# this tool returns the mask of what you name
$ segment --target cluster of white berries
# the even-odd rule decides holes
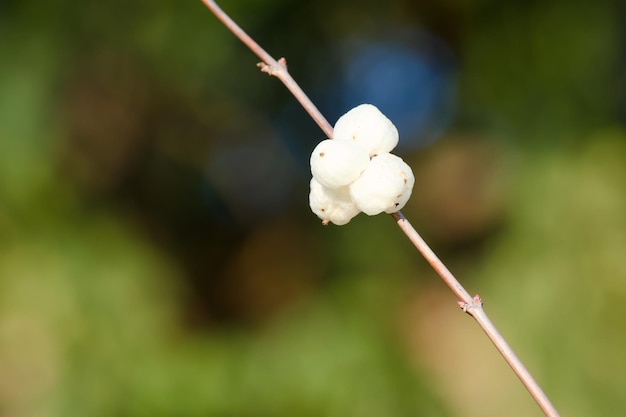
[[[414,183],[414,178],[411,168],[399,157],[390,153],[398,143],[399,137],[397,129],[390,120],[371,104],[363,104],[352,109],[339,118],[334,127],[333,139],[322,140],[312,152],[310,161],[313,178],[311,179],[309,201],[311,209],[325,224],[331,222],[337,225],[344,225],[361,212],[371,216],[384,212],[393,213],[404,207],[411,194]]]

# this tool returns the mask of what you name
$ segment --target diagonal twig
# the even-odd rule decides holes
[[[399,211],[390,215],[399,227],[431,266],[459,299],[457,303],[462,310],[474,318],[524,385],[543,412],[548,417],[559,417],[558,412],[535,380],[491,321],[484,310],[481,298],[477,295],[472,297],[421,237],[402,213]],[[218,19],[254,53],[263,61],[258,64],[262,71],[276,77],[285,85],[327,136],[332,139],[333,128],[330,124],[290,75],[287,69],[286,61],[283,57],[277,61],[260,46],[227,15],[213,0],[201,0]]]
[[[236,36],[256,55],[263,61],[256,65],[264,72],[281,80],[284,84],[328,137],[332,139],[332,134],[333,130],[330,124],[299,86],[291,76],[287,70],[287,64],[285,58],[281,58],[277,61],[269,54],[244,31],[212,0],[201,0],[232,33]]]

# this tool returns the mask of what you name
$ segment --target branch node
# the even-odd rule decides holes
[[[286,58],[280,58],[279,60],[268,64],[267,62],[261,62],[257,63],[257,67],[261,68],[261,71],[266,73],[271,76],[278,76],[279,73],[286,73],[287,71]]]
[[[468,303],[463,301],[458,301],[457,304],[461,309],[462,311],[471,315],[473,315],[472,312],[478,309],[482,309],[483,303],[481,297],[477,294],[473,297],[472,302]]]

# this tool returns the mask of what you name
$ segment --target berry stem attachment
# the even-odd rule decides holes
[[[404,233],[431,266],[459,299],[458,304],[461,309],[474,318],[527,389],[547,417],[559,417],[559,414],[548,398],[488,317],[482,306],[482,299],[478,296],[472,297],[425,242],[402,213],[398,211],[391,215]],[[281,58],[277,61],[270,55],[248,35],[212,0],[201,0],[218,19],[254,53],[263,61],[257,65],[264,72],[276,77],[285,85],[329,139],[333,137],[333,129],[330,124],[295,81],[288,72],[285,58]]]

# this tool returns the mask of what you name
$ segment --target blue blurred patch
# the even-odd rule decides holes
[[[367,103],[374,104],[389,118],[393,121],[400,133],[400,148],[409,149],[422,147],[432,143],[447,129],[454,115],[457,92],[452,53],[445,42],[432,34],[423,32],[411,32],[409,37],[405,32],[396,39],[371,42],[361,39],[347,42],[338,47],[344,66],[339,86],[341,97],[341,114],[358,104]]]

